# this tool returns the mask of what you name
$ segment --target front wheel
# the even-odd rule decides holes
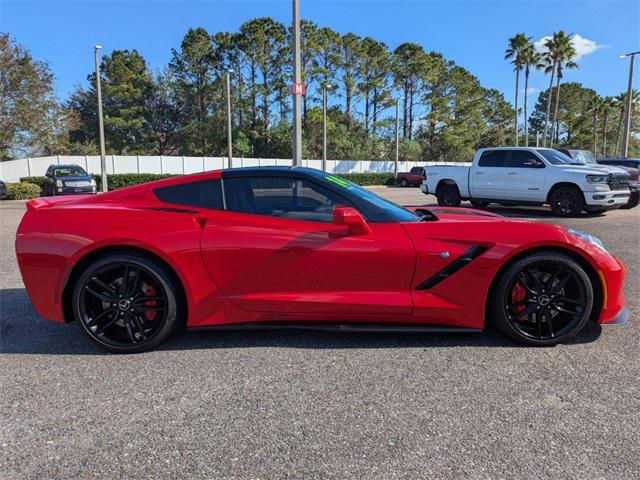
[[[462,200],[458,189],[456,185],[452,184],[442,184],[437,190],[436,195],[439,206],[451,206],[456,207],[460,206]]]
[[[619,208],[624,209],[631,209],[636,207],[640,202],[640,191],[636,191],[631,193],[629,200],[626,204]]]
[[[584,196],[581,191],[574,187],[568,186],[563,186],[554,190],[550,196],[550,203],[552,211],[557,215],[565,217],[571,217],[578,216],[585,206]]]
[[[154,259],[141,255],[124,253],[108,255],[89,265],[80,275],[74,289],[72,301],[75,319],[79,321],[82,330],[93,342],[110,351],[120,353],[134,353],[150,350],[167,338],[174,330],[178,322],[176,286],[171,274],[164,265]]]
[[[589,319],[593,308],[593,288],[590,278],[581,266],[575,260],[565,255],[551,252],[532,254],[514,263],[502,274],[494,291],[492,302],[493,317],[496,325],[506,336],[521,343],[537,346],[549,346],[563,342],[577,335],[583,328]]]

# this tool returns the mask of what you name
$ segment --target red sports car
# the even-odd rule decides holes
[[[353,331],[480,331],[491,321],[510,338],[532,345],[552,345],[576,335],[587,323],[621,324],[628,318],[622,290],[626,267],[593,236],[559,226],[514,220],[470,209],[418,208],[405,209],[336,176],[305,168],[267,167],[216,171],[148,183],[95,196],[32,199],[17,232],[16,249],[24,283],[39,315],[58,322],[77,321],[86,335],[99,345],[114,352],[138,352],[155,347],[181,325],[194,329],[267,328],[311,328]]]

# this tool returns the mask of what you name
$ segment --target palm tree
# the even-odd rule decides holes
[[[529,42],[525,49],[523,57],[525,77],[524,96],[524,112],[525,142],[525,146],[529,146],[528,131],[528,112],[527,108],[529,76],[531,69],[539,69],[543,67],[542,59],[542,55],[536,51],[533,45]]]
[[[516,73],[515,94],[515,114],[514,118],[515,134],[515,145],[518,146],[518,103],[519,75],[524,66],[524,56],[528,45],[530,45],[530,38],[526,37],[524,33],[519,33],[508,40],[508,46],[505,52],[505,59],[510,59]],[[526,98],[526,91],[525,93],[525,100]]]
[[[624,133],[624,125],[626,118],[626,112],[627,93],[625,92],[620,94],[613,99],[614,106],[619,108],[619,123],[617,132],[616,137],[616,144],[614,156],[618,156],[618,150],[621,145],[621,141],[623,137]],[[638,92],[634,90],[632,93],[632,103],[631,110],[634,111],[634,105],[638,105]]]
[[[560,90],[560,83],[563,76],[563,70],[567,68],[578,68],[578,65],[573,60],[576,54],[575,48],[573,46],[571,37],[566,35],[562,30],[553,34],[553,48],[550,52],[556,64],[556,82],[555,103],[552,123],[551,124],[551,129],[550,146],[553,146],[553,142],[557,132],[558,127],[557,122],[557,116],[559,104]]]
[[[612,97],[605,97],[602,101],[603,123],[603,145],[602,150],[604,158],[608,156],[607,147],[607,132],[609,115],[609,111],[614,108],[615,104]]]

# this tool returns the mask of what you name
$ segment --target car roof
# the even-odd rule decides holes
[[[47,168],[62,168],[77,167],[82,168],[80,165],[74,164],[52,164]]]
[[[306,167],[296,166],[257,166],[255,167],[247,167],[224,169],[221,172],[223,178],[235,178],[257,176],[274,176],[286,174],[294,174],[298,176],[316,177],[325,175],[325,173],[319,170]]]

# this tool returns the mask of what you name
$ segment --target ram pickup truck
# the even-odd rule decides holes
[[[426,177],[421,186],[423,193],[436,195],[440,206],[459,206],[462,200],[470,200],[475,207],[484,207],[493,202],[505,205],[538,205],[549,204],[554,213],[561,216],[576,216],[582,211],[603,211],[625,205],[629,199],[629,174],[616,168],[603,165],[591,166],[581,166],[571,165],[572,159],[562,153],[550,148],[508,147],[478,149],[471,163],[448,166],[426,166]]]
[[[409,172],[398,172],[396,176],[396,184],[397,184],[403,187],[414,186],[419,187],[426,177],[425,176],[425,171],[424,167],[412,167]]]

